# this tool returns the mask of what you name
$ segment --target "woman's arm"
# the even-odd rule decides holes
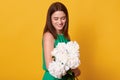
[[[72,72],[74,72],[75,76],[79,76],[80,75],[80,71],[79,68],[75,68],[77,69],[72,69]]]
[[[52,62],[51,50],[52,51],[54,47],[54,38],[50,32],[46,32],[43,36],[43,43],[44,49],[44,53],[46,65],[47,69],[48,67],[50,62]]]

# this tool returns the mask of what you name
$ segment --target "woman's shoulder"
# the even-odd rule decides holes
[[[50,39],[54,40],[54,39],[53,35],[49,32],[45,32],[43,35],[43,38],[48,40],[52,40]]]

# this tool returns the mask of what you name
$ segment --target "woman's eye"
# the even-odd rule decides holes
[[[62,20],[65,20],[66,18],[67,17],[62,17]]]
[[[54,20],[58,20],[58,18],[54,18]]]

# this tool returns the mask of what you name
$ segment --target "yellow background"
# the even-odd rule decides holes
[[[41,55],[42,49],[41,44],[42,34],[45,23],[47,11],[50,4],[55,1],[60,1],[64,3],[68,9],[69,13],[70,21],[69,32],[72,40],[76,40],[80,45],[80,54],[81,64],[80,66],[81,74],[78,78],[80,79],[78,80],[120,80],[120,26],[120,0],[1,0],[0,3],[0,80],[42,80],[43,73],[42,66],[42,59]]]

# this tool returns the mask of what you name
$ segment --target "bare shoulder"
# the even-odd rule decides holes
[[[44,40],[48,40],[49,41],[54,40],[54,39],[53,35],[49,32],[46,32],[46,34],[45,32],[43,36]]]

